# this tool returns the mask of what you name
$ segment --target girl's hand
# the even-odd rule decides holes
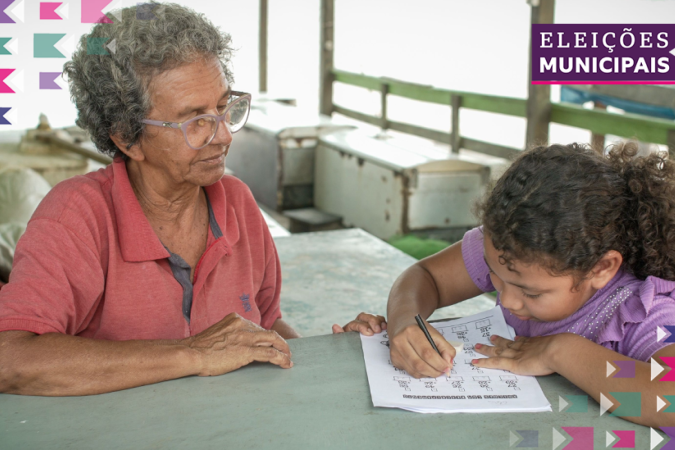
[[[441,355],[433,349],[425,335],[414,320],[410,320],[408,324],[399,323],[399,328],[394,327],[389,331],[390,351],[391,361],[394,367],[402,369],[415,378],[431,377],[436,378],[445,373],[449,375],[453,366],[456,349],[449,343],[444,338],[434,327],[427,325],[428,330]]]
[[[489,357],[485,359],[474,359],[472,362],[475,367],[506,370],[515,374],[522,375],[542,376],[554,373],[549,364],[551,351],[555,337],[555,335],[535,337],[528,337],[516,336],[514,341],[509,340],[493,334],[490,339],[494,346],[475,344],[476,352]]]
[[[334,334],[350,331],[357,331],[364,335],[369,336],[387,329],[387,324],[385,319],[383,316],[370,314],[362,312],[358,315],[356,319],[341,327],[337,323],[332,326],[333,335]]]

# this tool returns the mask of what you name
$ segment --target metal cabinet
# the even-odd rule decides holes
[[[243,181],[249,186],[257,201],[278,211],[313,206],[313,201],[315,151],[319,136],[327,132],[354,128],[350,126],[337,124],[329,117],[304,111],[296,107],[270,101],[253,104],[248,122],[244,128],[235,135],[225,164]]]
[[[358,130],[335,132],[320,138],[316,155],[314,201],[316,207],[324,211],[342,216],[344,225],[360,227],[380,238],[386,239],[396,234],[419,233],[447,239],[459,239],[467,229],[478,224],[472,213],[473,204],[484,192],[491,176],[500,174],[508,164],[507,160],[464,150],[457,155],[439,146],[404,146],[369,136]]]

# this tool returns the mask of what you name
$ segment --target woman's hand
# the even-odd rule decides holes
[[[430,377],[435,378],[449,373],[452,368],[456,352],[453,346],[445,340],[443,336],[433,327],[427,324],[427,328],[441,355],[434,350],[423,332],[413,319],[412,322],[404,326],[400,331],[390,329],[389,333],[391,362],[395,367],[406,370],[414,378]]]
[[[199,362],[199,376],[206,376],[220,375],[237,369],[254,361],[267,362],[286,368],[292,367],[291,354],[287,342],[274,331],[267,330],[244,318],[235,313],[231,313],[219,322],[196,335],[182,341],[197,354]]]
[[[475,344],[475,350],[479,353],[489,357],[485,359],[474,359],[472,362],[475,367],[506,370],[515,374],[522,375],[542,376],[551,374],[555,372],[549,365],[551,351],[556,335],[533,337],[516,336],[514,341],[509,340],[493,334],[489,340],[495,345],[491,346],[480,344]]]
[[[350,331],[356,331],[364,335],[369,336],[387,329],[386,319],[382,316],[361,312],[356,319],[341,327],[337,323],[332,326],[333,335],[334,334]]]

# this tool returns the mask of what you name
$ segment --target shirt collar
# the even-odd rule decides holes
[[[123,259],[128,262],[135,262],[148,261],[169,258],[170,254],[157,236],[144,213],[132,188],[129,180],[125,161],[117,159],[111,163],[113,174],[112,196],[116,219],[120,246]],[[211,207],[210,214],[210,219],[215,221],[215,227],[210,223],[211,232],[217,240],[222,235],[231,246],[239,240],[239,231],[234,209],[226,203],[226,195],[222,182],[217,182],[213,185],[204,187]]]
[[[169,254],[164,247],[146,217],[134,193],[129,180],[125,161],[116,158],[112,164],[114,180],[112,187],[112,197],[115,213],[120,246],[123,259],[128,262],[138,262],[168,258]]]

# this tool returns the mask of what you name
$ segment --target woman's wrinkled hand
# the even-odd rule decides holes
[[[506,370],[515,374],[521,375],[542,376],[554,373],[549,364],[551,352],[556,335],[533,337],[516,336],[515,340],[509,340],[493,334],[490,339],[493,346],[478,344],[474,345],[475,351],[489,358],[474,359],[472,362],[475,367]]]
[[[333,334],[341,333],[349,331],[356,331],[364,335],[369,336],[387,329],[387,324],[386,320],[383,316],[370,314],[363,312],[358,315],[356,319],[350,322],[342,327],[335,323],[332,327]]]
[[[199,365],[198,375],[203,376],[213,376],[227,373],[249,364],[254,361],[271,363],[284,368],[292,368],[291,354],[288,344],[275,331],[267,330],[244,318],[235,313],[231,313],[223,319],[197,335],[187,338],[181,341],[186,345],[196,354]]]

